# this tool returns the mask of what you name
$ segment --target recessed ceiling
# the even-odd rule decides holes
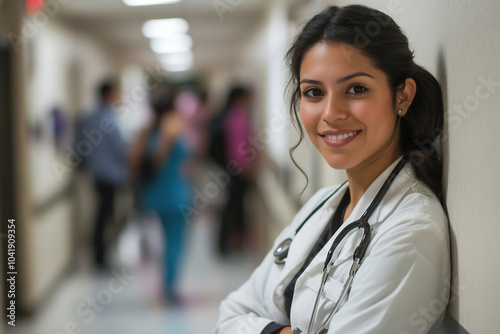
[[[148,39],[143,36],[141,29],[144,22],[151,19],[182,17],[189,22],[189,34],[193,40],[194,65],[196,69],[203,69],[218,63],[223,64],[227,61],[235,47],[239,45],[257,28],[259,23],[264,19],[265,9],[270,4],[270,0],[243,0],[239,1],[217,0],[184,0],[176,4],[136,7],[128,7],[120,0],[87,0],[83,1],[72,1],[61,7],[58,19],[78,30],[91,35],[98,39],[123,61],[136,61],[142,64],[156,62],[156,57],[150,48]],[[219,12],[216,8],[216,4],[224,4],[228,7],[219,7]],[[232,4],[241,4],[235,7]]]

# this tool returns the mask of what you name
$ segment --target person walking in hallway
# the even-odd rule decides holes
[[[192,177],[190,171],[190,164],[194,153],[185,135],[185,125],[174,105],[175,97],[172,87],[165,85],[157,89],[152,93],[151,102],[154,115],[152,122],[138,136],[131,151],[130,161],[134,183],[138,189],[138,196],[137,201],[141,210],[157,214],[163,225],[166,243],[163,264],[164,296],[169,303],[177,305],[182,302],[176,288],[183,252],[188,222],[188,216],[183,215],[182,207],[186,207],[192,205]]]
[[[84,158],[84,166],[89,172],[93,179],[98,199],[98,206],[95,218],[93,241],[95,266],[102,269],[106,267],[106,244],[105,235],[107,224],[113,218],[115,194],[117,189],[125,184],[128,180],[127,159],[127,146],[119,130],[113,104],[118,100],[119,92],[117,84],[111,80],[105,80],[100,85],[98,89],[99,103],[93,112],[81,120],[77,144],[86,141],[92,143],[92,148],[89,154]]]

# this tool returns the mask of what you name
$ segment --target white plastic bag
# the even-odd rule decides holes
[[[138,268],[144,262],[156,261],[162,258],[165,242],[164,231],[160,220],[156,214],[152,213],[146,213],[135,211],[130,214],[121,233],[118,242],[118,256],[120,263],[130,268]]]

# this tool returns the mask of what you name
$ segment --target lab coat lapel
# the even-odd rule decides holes
[[[384,222],[397,207],[401,201],[409,191],[418,184],[418,181],[414,175],[411,165],[407,162],[404,168],[400,172],[386,195],[379,206],[374,212],[370,220],[370,224],[374,227]],[[419,189],[420,193],[429,189]],[[429,196],[432,196],[430,190],[429,191]]]

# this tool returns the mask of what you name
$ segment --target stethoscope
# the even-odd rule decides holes
[[[371,228],[368,221],[373,212],[381,202],[396,177],[406,163],[406,159],[402,159],[392,171],[367,209],[359,219],[351,223],[344,228],[335,239],[330,249],[327,254],[324,264],[320,287],[318,291],[311,316],[307,333],[311,333],[316,316],[321,294],[323,291],[328,276],[346,241],[351,234],[358,231],[354,229],[363,229],[363,235],[353,255],[353,263],[350,269],[348,278],[345,283],[340,295],[332,310],[315,334],[323,334],[327,333],[329,323],[334,314],[338,311],[344,300],[348,296],[353,279],[360,266],[371,238]],[[275,257],[275,264],[285,264],[293,238],[287,238],[277,246],[273,254]],[[334,195],[342,188],[346,181],[330,195],[321,202],[304,220],[296,230],[294,236],[295,237],[309,219],[315,213]],[[302,330],[297,327],[293,330],[293,334],[303,334]]]

